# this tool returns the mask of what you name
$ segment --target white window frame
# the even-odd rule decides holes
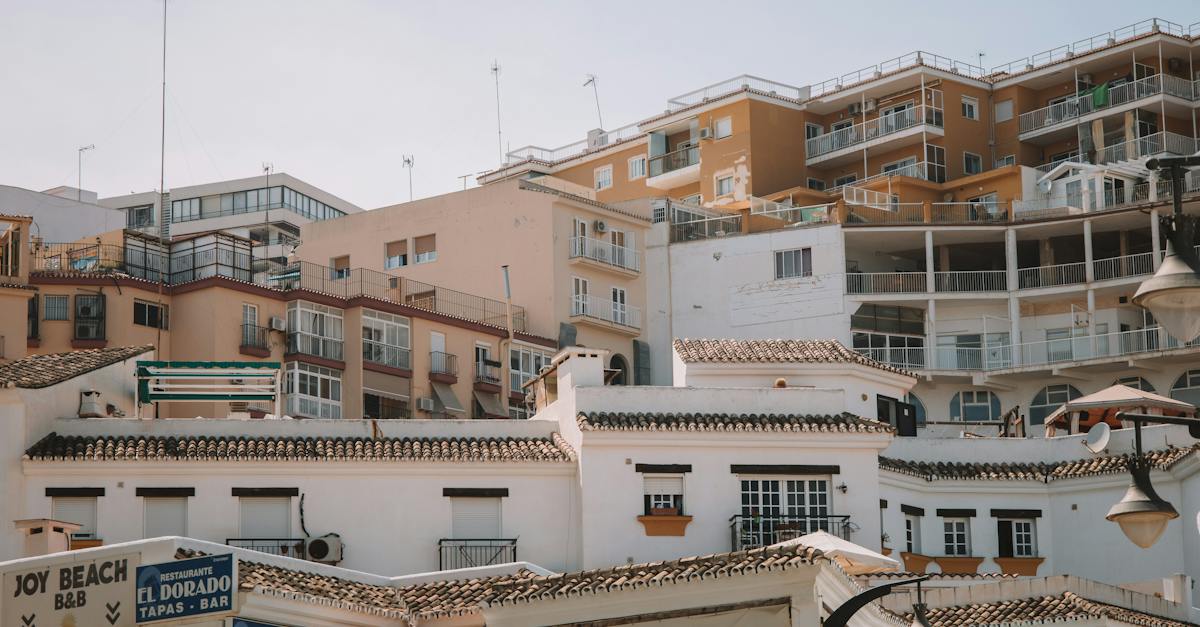
[[[628,297],[626,289],[620,287],[612,286],[610,290],[612,322],[623,325],[628,324],[628,316],[629,312],[628,303]]]
[[[963,422],[986,422],[998,420],[1001,415],[992,415],[991,395],[996,393],[989,390],[962,390],[959,392],[960,416],[959,420]],[[966,420],[967,410],[967,406],[976,407],[987,407],[989,418],[985,421],[976,421]],[[971,395],[971,401],[967,403],[967,395]],[[981,396],[986,400],[983,402],[978,401]],[[1003,411],[1002,404],[1000,411]]]
[[[341,309],[301,300],[288,302],[287,321],[288,333],[300,336],[300,341],[306,341],[320,346],[320,356],[338,360],[344,359],[342,348],[344,344],[344,311]],[[301,351],[310,354],[314,351]],[[333,342],[338,346],[335,350]]]
[[[714,196],[719,197],[732,195],[734,192],[734,174],[731,173],[727,174],[719,174],[714,176]],[[721,191],[723,181],[728,181],[729,190],[725,192]]]
[[[1008,521],[1011,525],[1011,534],[1012,558],[1037,557],[1037,544],[1036,519],[1024,518],[1002,518],[998,521]],[[1018,525],[1027,526],[1025,530],[1018,529]]]
[[[607,165],[595,168],[593,172],[594,180],[593,190],[597,191],[601,191],[609,189],[613,186],[612,165]]]
[[[725,116],[714,121],[713,130],[714,139],[719,140],[732,136],[733,132],[732,120],[732,116]]]
[[[293,517],[293,497],[287,496],[238,496],[238,533],[240,538],[245,540],[264,539],[279,539],[277,538],[263,538],[249,535],[250,533],[245,527],[245,516],[244,505],[249,501],[285,503],[288,511],[287,531],[283,537],[287,538],[292,536]]]
[[[422,237],[434,237],[434,249],[421,253],[413,253],[412,258],[413,265],[435,262],[437,259],[437,244],[436,233],[433,233],[413,238],[413,249],[415,252],[416,246],[416,240]]]
[[[1015,165],[1016,161],[1014,154],[1009,154],[999,158],[995,161],[994,168],[1007,167],[1005,166]]]
[[[887,163],[881,165],[880,174],[898,171],[910,166],[916,166],[918,159],[914,156],[913,156]]]
[[[944,555],[953,557],[964,556],[971,556],[971,518],[945,517],[943,521],[943,549]]]
[[[673,508],[678,507],[677,515],[684,515],[685,487],[685,475],[680,473],[643,473],[643,502],[646,496],[650,497],[649,502],[649,508],[645,511],[645,515],[652,515],[651,510],[658,508]],[[663,489],[669,485],[678,485],[676,489]],[[674,498],[678,496],[678,501]]]
[[[759,545],[775,543],[775,526],[777,522],[799,519],[810,521],[815,518],[812,531],[817,531],[822,521],[828,521],[834,510],[834,494],[832,477],[827,475],[738,475],[740,507],[739,512],[743,517],[759,516],[767,519],[766,524],[755,525],[749,532],[752,542]],[[828,529],[832,534],[838,530]]]
[[[343,374],[341,371],[296,361],[288,362],[286,373],[286,385],[288,412],[292,415],[300,415],[326,419],[342,419]],[[317,395],[311,394],[311,385],[316,385]],[[308,384],[302,386],[302,378]],[[303,393],[302,387],[307,388]]]
[[[965,119],[977,121],[980,119],[979,99],[968,95],[961,95],[961,111]]]
[[[812,262],[812,250],[810,246],[792,249],[774,251],[774,278],[778,280],[811,277],[813,273]],[[792,269],[790,273],[788,270],[789,262]]]
[[[852,127],[854,123],[853,119],[846,119],[830,123],[830,133],[840,130]]]
[[[809,122],[805,122],[805,134],[806,140],[818,137],[824,134],[824,129],[823,125]],[[811,135],[808,133],[815,128],[816,133]]]
[[[408,265],[408,242],[405,238],[405,249],[403,253],[397,255],[389,256],[387,254],[387,245],[394,242],[385,242],[385,259],[384,265],[385,269],[397,269]]]
[[[571,315],[589,315],[590,282],[587,278],[576,276],[572,276],[572,306]]]
[[[834,187],[840,187],[854,183],[858,180],[857,175],[858,174],[852,173],[837,177],[834,181]]]
[[[535,378],[543,367],[550,364],[554,354],[547,351],[520,345],[510,346],[509,367],[510,392],[520,393],[525,383]]]
[[[906,552],[919,555],[923,554],[921,544],[921,521],[922,517],[914,514],[904,514],[905,534],[905,542]]]
[[[694,205],[701,205],[703,202],[703,198],[702,194],[694,194],[692,195],[684,197],[680,199],[681,204],[682,203]]]
[[[363,309],[361,318],[363,350],[365,355],[367,350],[378,350],[384,353],[395,351],[411,351],[411,321],[406,317],[394,314],[367,309]],[[411,360],[408,365],[411,369]]]
[[[647,155],[642,154],[628,158],[627,163],[628,181],[636,180],[646,178],[647,174]]]
[[[983,165],[982,156],[968,151],[964,151],[962,164],[963,168],[963,172],[965,176],[968,176],[981,173],[983,172]],[[978,172],[970,172],[968,166],[968,157],[972,157],[978,161],[979,167]]]

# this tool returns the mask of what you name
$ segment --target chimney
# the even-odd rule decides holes
[[[604,369],[609,351],[602,349],[591,349],[579,347],[568,347],[562,351],[555,357],[559,392],[579,387],[604,385]]]
[[[24,535],[24,557],[32,557],[67,551],[70,550],[70,540],[71,534],[79,530],[81,526],[77,524],[49,519],[25,519],[14,521],[15,526]]]

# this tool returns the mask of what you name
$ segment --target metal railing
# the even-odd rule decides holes
[[[391,345],[371,340],[363,339],[363,357],[364,361],[402,370],[411,370],[411,349]]]
[[[1165,93],[1190,100],[1194,98],[1191,81],[1163,74],[1157,74],[1107,89],[1107,97],[1101,97],[1092,91],[1040,109],[1021,114],[1019,118],[1019,133],[1031,132],[1061,124],[1092,112],[1108,109],[1148,97]]]
[[[925,369],[928,363],[927,356],[927,349],[923,347],[884,347],[880,348],[854,348],[855,351],[875,361],[905,369]]]
[[[269,348],[269,328],[254,325],[242,324],[241,342],[240,346],[245,347],[265,349]]]
[[[1048,173],[1060,164],[1069,162],[1082,163],[1083,161],[1081,155],[1076,151],[1072,151],[1064,156],[1046,163],[1034,167],[1035,170],[1044,175]]]
[[[597,150],[624,141],[638,137],[642,135],[638,124],[634,123],[609,131],[601,133],[593,139],[585,139],[555,148],[547,148],[531,145],[526,146],[507,152],[505,156],[508,164],[531,160],[553,163],[586,153],[591,150]]]
[[[847,293],[852,294],[912,293],[923,293],[927,291],[927,276],[924,271],[917,272],[863,273],[847,273]]]
[[[906,165],[845,184],[831,187],[826,190],[831,194],[841,192],[845,195],[848,190],[861,188],[866,184],[875,180],[898,177],[909,177],[938,182],[945,179],[945,165],[923,161]]]
[[[699,164],[699,146],[689,146],[664,154],[650,157],[648,174],[651,178],[694,165]]]
[[[307,559],[305,549],[305,538],[230,538],[225,541],[228,546],[252,550],[270,554],[302,559]]]
[[[844,223],[848,225],[859,224],[920,224],[925,222],[924,207],[923,203],[910,203],[888,202],[880,204],[869,204],[847,203],[845,207],[846,211]]]
[[[825,223],[830,219],[832,204],[823,204],[799,207],[788,205],[752,196],[749,200],[750,204],[750,212],[752,216],[759,216],[777,219],[789,224]]]
[[[1093,279],[1098,281],[1150,274],[1154,273],[1153,253],[1148,252],[1136,254],[1093,260]]]
[[[1041,66],[1071,58],[1095,50],[1111,46],[1119,42],[1150,33],[1159,32],[1180,36],[1185,36],[1197,33],[1200,29],[1186,28],[1179,24],[1158,18],[1151,18],[1079,40],[1070,44],[1066,44],[994,67],[990,71],[990,75],[1009,74],[1028,71]]]
[[[641,267],[640,255],[636,249],[615,244],[607,241],[577,236],[570,239],[570,258],[584,258],[625,269],[633,271],[640,271]]]
[[[735,515],[730,518],[731,546],[734,551],[758,547],[767,546],[818,531],[823,531],[847,540],[854,528],[847,515],[825,515],[803,516],[773,515]]]
[[[987,270],[985,271],[939,271],[934,273],[935,287],[936,292],[975,292],[1006,291],[1006,270]]]
[[[289,332],[287,336],[287,353],[292,354],[304,354],[339,361],[344,360],[344,344],[342,339],[329,338],[301,332]]]
[[[477,361],[475,364],[475,382],[497,385],[501,385],[501,371],[499,362],[485,361]]]
[[[439,539],[438,544],[439,570],[450,570],[516,562],[517,539]]]
[[[931,210],[931,219],[932,223],[957,224],[987,224],[1004,223],[1008,221],[1008,204],[997,201],[992,202],[942,202],[932,203]]]
[[[742,220],[741,215],[729,215],[697,219],[684,222],[672,222],[670,229],[670,239],[671,243],[706,239],[740,233]]]
[[[458,371],[457,364],[457,356],[449,353],[434,351],[430,351],[430,374],[444,374],[453,376],[457,376]]]
[[[897,111],[855,124],[849,127],[832,131],[806,140],[806,154],[809,159],[820,156],[921,125],[926,123],[940,128],[943,124],[943,109],[925,105],[918,105],[904,110]]]
[[[783,97],[798,101],[808,98],[808,89],[785,84],[749,75],[740,75],[735,77],[703,87],[669,99],[668,104],[668,111],[674,111],[733,93],[745,90],[751,90]]]
[[[840,90],[859,83],[878,78],[884,74],[895,72],[912,67],[921,66],[936,68],[974,78],[983,78],[987,73],[982,67],[925,51],[918,50],[859,69],[812,85],[809,89],[809,96],[813,98]]]
[[[641,313],[640,308],[591,295],[573,295],[571,315],[589,317],[618,325],[636,329],[641,327]]]
[[[1019,289],[1036,288],[1078,284],[1086,282],[1086,262],[1081,262],[1024,268],[1019,268],[1017,272]]]
[[[1161,131],[1152,134],[1105,147],[1099,154],[1097,158],[1097,163],[1108,163],[1162,154],[1185,155],[1194,154],[1197,150],[1197,143],[1195,139],[1172,132]]]

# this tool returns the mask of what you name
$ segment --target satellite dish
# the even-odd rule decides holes
[[[1101,422],[1091,427],[1086,436],[1082,445],[1094,454],[1099,454],[1105,450],[1109,442],[1111,434],[1111,429],[1107,423]]]
[[[1038,190],[1043,193],[1049,193],[1052,187],[1053,181],[1046,179],[1047,180],[1042,180],[1037,183]]]

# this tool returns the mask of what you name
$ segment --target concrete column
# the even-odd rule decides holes
[[[1020,351],[1017,346],[1020,342],[1020,309],[1018,297],[1015,292],[1010,292],[1008,300],[1008,316],[1010,320],[1010,331],[1011,359],[1014,366],[1020,365],[1022,361]]]
[[[1095,357],[1097,344],[1095,334],[1096,329],[1095,314],[1095,290],[1089,287],[1087,291],[1088,330],[1089,339],[1090,355]]]
[[[934,260],[933,235],[931,230],[924,231],[925,241],[926,278],[927,290],[928,293],[933,293],[935,289]]]
[[[1085,211],[1091,211],[1093,207],[1094,198],[1093,200],[1092,186],[1089,185],[1089,179],[1085,177],[1081,179],[1081,204],[1084,206],[1080,207]]]
[[[1009,291],[1015,291],[1018,287],[1018,262],[1017,255],[1016,234],[1014,228],[1007,228],[1005,232],[1005,250],[1006,272],[1006,286]]]
[[[1156,170],[1152,170],[1149,175],[1148,182],[1149,187],[1148,192],[1149,200],[1154,201],[1158,201],[1158,188],[1159,172]]]
[[[927,300],[927,312],[926,343],[928,354],[927,363],[933,368],[938,368],[937,343],[937,335],[936,331],[937,327],[936,300],[931,298]]]
[[[1085,279],[1088,284],[1094,281],[1093,253],[1092,230],[1092,219],[1086,219],[1083,221],[1084,233],[1085,261]]]
[[[1160,234],[1159,227],[1159,214],[1157,208],[1150,211],[1152,246],[1152,259],[1154,270],[1158,269],[1162,261],[1161,256]]]

